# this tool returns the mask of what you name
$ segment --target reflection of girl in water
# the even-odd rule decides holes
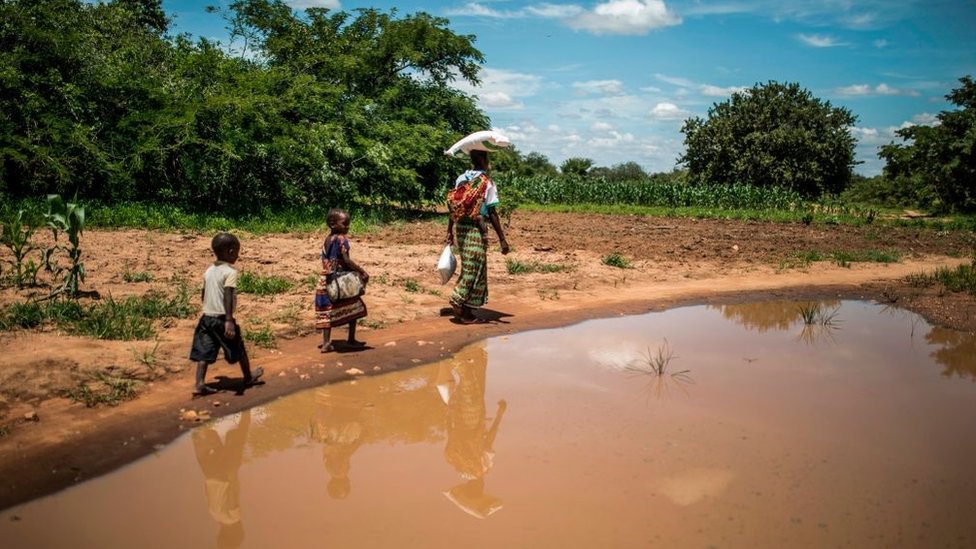
[[[250,422],[250,410],[241,413],[238,424],[227,432],[223,442],[217,431],[210,425],[198,428],[191,434],[197,460],[205,477],[205,484],[209,513],[220,526],[217,536],[217,545],[221,548],[235,548],[240,546],[244,536],[239,497],[239,482],[238,473],[242,460]]]
[[[502,507],[501,499],[484,493],[484,476],[492,467],[494,454],[493,443],[507,404],[503,399],[499,403],[492,425],[486,429],[485,387],[486,383],[487,355],[483,342],[464,348],[450,365],[445,363],[439,377],[438,390],[448,406],[447,439],[445,453],[446,461],[467,481],[447,491],[444,495],[466,512],[479,518],[485,518]]]
[[[350,385],[334,390],[329,387],[324,387],[315,394],[316,407],[318,411],[318,421],[317,425],[318,435],[323,445],[323,463],[330,477],[328,485],[328,494],[335,499],[345,499],[351,491],[351,484],[349,476],[352,455],[363,442],[363,427],[361,421],[361,415],[365,405],[364,394],[354,386]]]

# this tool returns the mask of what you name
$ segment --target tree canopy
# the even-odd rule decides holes
[[[713,105],[705,119],[694,117],[687,120],[681,130],[685,135],[686,152],[678,161],[688,166],[689,181],[698,184],[723,185],[741,183],[763,186],[783,186],[807,196],[841,192],[850,181],[854,164],[854,139],[849,128],[856,122],[856,118],[848,109],[836,107],[815,97],[796,83],[780,83],[772,81],[733,94],[729,100]]]
[[[435,196],[458,165],[442,155],[444,144],[490,124],[472,98],[448,85],[457,78],[476,83],[483,56],[474,46],[474,37],[457,35],[447,29],[448,20],[421,13],[404,16],[368,8],[347,12],[314,7],[298,14],[280,0],[237,0],[224,12],[237,50],[207,40],[167,35],[168,22],[158,0],[116,0],[92,4],[76,0],[8,0],[0,2],[0,189],[0,193],[19,197],[53,193],[111,200],[153,200],[200,208],[249,211],[270,205],[347,201],[359,196],[380,196],[393,200],[414,201]]]
[[[881,148],[879,156],[887,161],[884,170],[885,177],[902,185],[917,188],[921,192],[928,190],[938,197],[938,206],[941,210],[971,212],[976,210],[976,84],[970,76],[960,78],[961,86],[951,91],[946,98],[959,108],[940,112],[937,116],[937,124],[932,126],[911,126],[897,130],[896,134],[907,142],[903,144],[892,143]]]

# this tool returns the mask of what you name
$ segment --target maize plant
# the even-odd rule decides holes
[[[44,251],[44,264],[46,269],[53,274],[55,280],[62,280],[61,285],[52,291],[51,296],[66,293],[72,297],[77,297],[79,284],[85,280],[85,270],[84,265],[81,261],[81,252],[79,239],[84,227],[84,206],[71,202],[65,202],[60,195],[47,195],[48,212],[45,214],[46,226],[52,230],[55,245]],[[70,262],[67,268],[59,265],[55,256],[56,252],[66,252]],[[59,240],[60,234],[66,234],[69,246],[62,246]]]
[[[29,285],[36,285],[36,276],[40,266],[31,259],[26,259],[29,253],[37,249],[31,241],[35,228],[29,219],[25,219],[24,210],[19,210],[15,215],[6,220],[0,232],[0,242],[11,250],[13,257],[11,264],[13,282],[19,288]]]

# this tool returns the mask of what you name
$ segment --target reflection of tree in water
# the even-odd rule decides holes
[[[438,390],[442,399],[447,405],[447,442],[445,448],[446,461],[459,473],[464,482],[444,492],[445,496],[465,512],[478,518],[486,518],[502,507],[502,500],[484,492],[484,477],[492,467],[494,455],[493,444],[507,405],[504,400],[499,401],[495,416],[489,427],[485,402],[487,363],[486,343],[482,342],[465,348],[448,363],[442,363],[438,378]]]
[[[840,300],[828,300],[824,301],[807,302],[787,301],[770,301],[740,304],[718,305],[708,305],[709,308],[719,309],[724,317],[745,327],[760,332],[765,332],[771,330],[787,330],[796,322],[801,319],[800,307],[804,305],[818,305],[822,308],[834,309],[840,306]]]
[[[944,367],[942,375],[948,377],[957,376],[961,378],[969,377],[976,381],[976,337],[970,334],[939,327],[933,327],[925,337],[928,343],[942,347],[930,354],[938,363]]]

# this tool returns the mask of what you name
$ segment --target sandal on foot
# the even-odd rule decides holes
[[[262,367],[258,367],[253,371],[250,379],[245,381],[245,385],[251,386],[257,383],[263,375],[264,371]]]
[[[335,351],[335,347],[331,343],[323,346],[321,343],[318,347],[319,348],[321,353],[327,353]]]
[[[207,386],[202,386],[204,387],[194,389],[192,396],[205,396],[217,393],[217,390]]]

